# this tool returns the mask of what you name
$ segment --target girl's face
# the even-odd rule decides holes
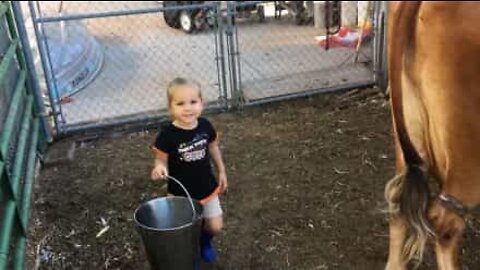
[[[185,85],[183,86],[179,86],[174,89],[171,94],[171,100],[169,108],[170,113],[174,120],[175,124],[181,127],[189,129],[194,128],[197,124],[197,119],[201,114],[203,110],[203,102],[200,96],[199,89],[194,86]]]

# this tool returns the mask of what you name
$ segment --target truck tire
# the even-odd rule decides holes
[[[163,14],[165,22],[167,25],[173,28],[180,28],[180,11],[178,10],[171,10],[169,11],[164,11]],[[163,1],[163,6],[166,7],[177,6],[181,5],[179,1]]]

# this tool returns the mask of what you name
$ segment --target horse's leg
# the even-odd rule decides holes
[[[402,253],[403,251],[403,247],[406,236],[406,228],[404,222],[401,218],[397,217],[391,217],[389,222],[390,230],[389,228],[390,235],[389,252],[388,261],[386,266],[386,270],[402,270],[406,269],[406,265],[404,261],[404,257]]]
[[[430,217],[435,228],[438,236],[435,242],[435,247],[438,269],[441,270],[459,270],[461,269],[458,257],[462,237],[465,227],[465,223],[464,219],[451,211],[448,210],[437,202],[434,202],[430,211]]]

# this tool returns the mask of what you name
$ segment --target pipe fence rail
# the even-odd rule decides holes
[[[31,78],[22,49],[23,45],[18,34],[11,3],[3,1],[0,5],[0,49],[2,57],[0,63],[0,184],[0,269],[25,269],[25,253],[27,237],[30,203],[33,182],[39,158],[41,152],[49,135],[42,127],[41,105],[38,101],[38,95],[32,87]]]

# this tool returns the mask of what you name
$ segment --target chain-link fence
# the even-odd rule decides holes
[[[235,29],[235,42],[238,58],[238,89],[246,103],[268,102],[280,98],[288,98],[292,96],[309,94],[313,91],[325,91],[343,88],[350,88],[373,82],[372,63],[372,41],[373,33],[370,21],[365,28],[363,43],[359,50],[356,48],[362,21],[369,8],[368,2],[345,1],[340,3],[338,11],[341,17],[341,25],[336,26],[340,33],[329,37],[329,48],[326,47],[325,2],[298,1],[287,3],[268,3],[264,4],[265,19],[261,19],[261,15],[257,14],[261,23],[238,23]],[[249,3],[234,3],[233,11],[238,10],[242,7],[248,7]],[[241,12],[235,12],[236,16],[240,16]],[[373,6],[368,13],[372,14]]]
[[[197,80],[202,85],[205,98],[209,109],[228,108],[326,91],[372,85],[374,80],[375,23],[376,5],[369,1],[212,1],[208,2],[166,1],[117,2],[113,1],[64,2],[28,1],[23,8],[24,17],[33,19],[26,21],[30,39],[36,39],[38,43],[32,45],[38,70],[45,77],[44,90],[48,95],[57,130],[62,134],[105,126],[121,126],[130,123],[144,123],[166,115],[166,85],[177,75]],[[341,18],[338,22],[331,18]]]
[[[31,27],[30,36],[34,36],[34,29],[38,38],[38,65],[44,59],[43,67],[45,71],[46,83],[54,112],[57,116],[55,120],[60,132],[65,132],[69,129],[91,127],[106,124],[120,124],[129,121],[140,121],[165,114],[166,102],[165,90],[168,82],[176,76],[187,76],[198,81],[202,85],[206,102],[217,104],[225,98],[219,80],[217,45],[218,31],[205,31],[191,36],[165,25],[162,6],[156,2],[95,2],[30,2],[28,10],[35,23]],[[213,4],[196,5],[196,9],[215,8]],[[189,6],[181,9],[190,12]]]

